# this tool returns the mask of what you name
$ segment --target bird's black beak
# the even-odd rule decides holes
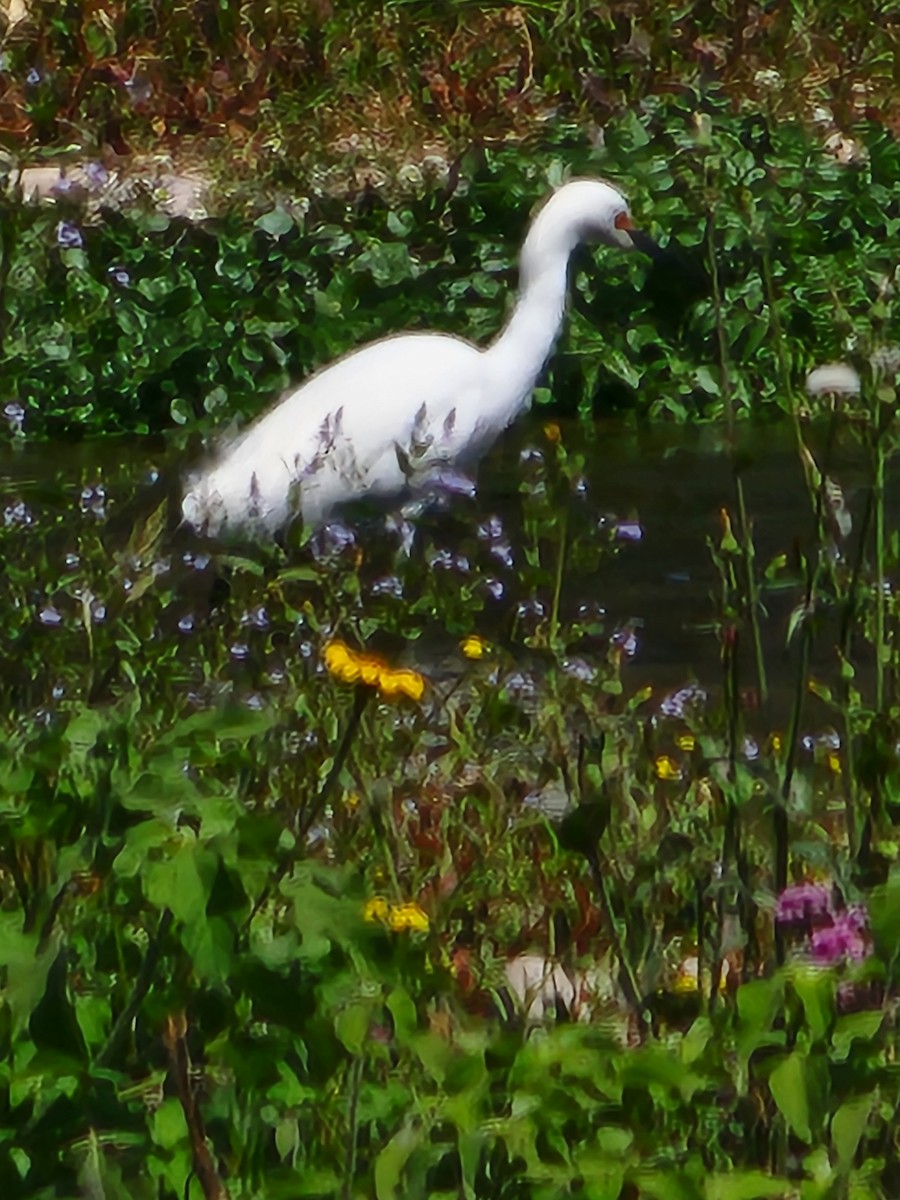
[[[634,225],[630,213],[626,212],[619,213],[615,219],[616,230],[627,233],[634,247],[655,260],[663,256],[663,251],[651,236]]]
[[[654,260],[658,260],[665,257],[665,252],[653,238],[643,230],[633,227],[628,231],[635,248],[641,252],[647,255]]]

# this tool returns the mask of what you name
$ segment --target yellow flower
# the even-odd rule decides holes
[[[554,444],[558,444],[561,440],[561,433],[560,426],[555,422],[548,422],[543,425],[543,430],[547,440]]]
[[[342,682],[353,684],[360,683],[366,686],[378,689],[386,699],[404,695],[416,701],[421,700],[425,687],[424,676],[410,669],[399,669],[391,668],[379,658],[356,651],[342,641],[332,640],[327,643],[323,652],[323,661],[329,673]]]
[[[477,635],[469,635],[460,642],[460,648],[463,655],[468,659],[477,660],[484,658],[490,651],[490,644],[484,639]]]
[[[770,737],[770,744],[771,748],[774,753],[779,753],[782,748],[782,738],[780,734],[773,732]]]
[[[832,773],[838,776],[842,775],[842,770],[840,758],[836,752],[833,751],[828,753],[826,760],[828,768]]]
[[[354,811],[360,806],[361,798],[358,792],[350,791],[345,794],[343,800],[344,805],[349,811]]]
[[[655,759],[654,768],[657,776],[660,780],[667,781],[677,780],[681,778],[681,771],[677,763],[670,757],[663,755]]]
[[[382,695],[388,698],[404,695],[417,702],[421,700],[424,693],[425,685],[424,677],[416,671],[409,669],[384,669],[381,674],[378,683]]]
[[[692,955],[684,959],[679,966],[671,988],[674,993],[682,994],[695,993],[699,990],[699,964],[697,956]],[[730,970],[730,965],[727,961],[723,961],[719,979],[719,992],[725,991]]]
[[[696,993],[699,989],[698,970],[698,961],[696,957],[691,957],[684,960],[680,965],[673,981],[671,990],[675,993],[680,994]]]
[[[414,902],[408,902],[401,905],[393,906],[388,915],[388,925],[393,931],[413,930],[419,932],[426,932],[429,927],[429,918],[422,908]]]
[[[350,660],[350,651],[345,643],[334,640],[326,643],[323,656],[326,668],[333,675],[341,677]]]
[[[693,734],[687,733],[679,735],[676,739],[676,744],[681,751],[689,752],[693,751],[696,745],[696,740]]]
[[[376,896],[369,899],[364,906],[363,913],[364,918],[367,922],[374,923],[378,922],[383,923],[387,923],[390,913],[390,907],[386,899],[381,896]]]

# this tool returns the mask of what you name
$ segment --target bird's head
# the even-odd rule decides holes
[[[554,240],[558,237],[570,243],[570,248],[580,242],[600,242],[624,250],[636,248],[649,252],[656,244],[634,224],[627,199],[616,187],[600,179],[578,179],[566,183],[549,197],[535,218],[533,229],[540,239]]]

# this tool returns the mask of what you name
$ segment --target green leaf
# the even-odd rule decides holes
[[[47,944],[39,953],[38,948],[39,937],[37,933],[22,934],[22,913],[0,913],[0,967],[6,967],[6,985],[2,994],[11,1014],[14,1034],[20,1033],[45,994],[49,972],[59,952],[59,939],[55,936],[49,939]]]
[[[162,1102],[152,1115],[150,1122],[150,1129],[153,1142],[163,1150],[172,1150],[188,1138],[188,1131],[182,1107],[176,1097],[170,1097]]]
[[[397,1036],[402,1040],[417,1031],[418,1018],[415,1004],[406,990],[402,988],[397,988],[388,996],[387,1007],[393,1018]]]
[[[769,1085],[774,1101],[794,1134],[807,1143],[811,1141],[809,1097],[807,1083],[807,1058],[801,1051],[795,1051],[784,1059],[773,1071],[769,1078]]]
[[[398,1200],[398,1196],[406,1194],[399,1191],[404,1170],[411,1156],[422,1141],[422,1133],[420,1129],[406,1124],[391,1139],[377,1157],[374,1170],[376,1200]]]
[[[852,1169],[857,1150],[868,1122],[873,1100],[873,1095],[865,1095],[843,1103],[831,1119],[831,1139],[836,1153],[838,1170],[843,1174],[847,1174]]]
[[[277,206],[257,219],[254,223],[254,227],[261,230],[273,238],[278,239],[294,228],[294,221],[290,214],[281,206]]]
[[[708,1176],[704,1183],[705,1200],[764,1200],[769,1197],[785,1197],[785,1182],[761,1171],[739,1171],[733,1173]]]
[[[742,1025],[761,1031],[769,1029],[782,1001],[783,989],[783,981],[778,975],[764,980],[754,980],[744,984],[738,989],[736,999],[737,1009]]]
[[[177,397],[172,399],[170,406],[170,415],[173,421],[179,425],[186,425],[192,416],[192,410],[190,404],[183,399]]]
[[[803,1005],[807,1023],[814,1041],[824,1038],[834,1019],[834,981],[830,973],[819,970],[799,968],[794,974],[792,979],[793,985]]]
[[[870,923],[876,946],[882,959],[890,964],[894,962],[900,950],[900,867],[892,866],[887,883],[874,889],[869,899]]]
[[[885,1018],[883,1012],[879,1009],[859,1012],[838,1017],[832,1035],[833,1058],[838,1061],[845,1060],[850,1051],[853,1041],[871,1042],[879,1033]]]
[[[181,935],[181,940],[191,957],[193,969],[197,977],[212,982],[226,982],[233,968],[235,947],[233,933],[229,923],[220,918],[207,919],[205,913],[184,926]]]
[[[197,921],[203,917],[215,874],[215,858],[200,843],[190,840],[182,843],[172,856],[162,861],[147,864],[144,873],[144,890],[148,900],[160,909],[169,908],[175,917],[187,924]]]
[[[350,1054],[357,1057],[362,1055],[366,1045],[372,1014],[371,1004],[366,1002],[355,1002],[348,1005],[337,1014],[334,1021],[335,1033]]]
[[[300,1135],[298,1121],[294,1118],[287,1118],[279,1122],[275,1130],[275,1140],[276,1150],[283,1162],[292,1157],[300,1145]]]
[[[64,739],[79,756],[84,755],[93,749],[102,730],[107,726],[109,718],[104,712],[95,709],[84,707],[70,720],[63,734]]]

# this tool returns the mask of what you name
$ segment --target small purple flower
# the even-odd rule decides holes
[[[425,487],[431,487],[448,494],[469,497],[475,497],[477,489],[473,480],[461,472],[452,470],[446,467],[436,467],[427,472],[422,482]]]
[[[592,682],[596,676],[596,670],[582,658],[567,658],[562,660],[561,666],[564,673],[580,682],[587,683]]]
[[[113,282],[121,286],[128,286],[131,282],[130,274],[125,268],[117,266],[109,266],[108,273]]]
[[[23,500],[19,500],[5,507],[4,514],[4,524],[7,527],[18,526],[30,526],[34,519],[32,513]]]
[[[811,948],[814,959],[821,965],[833,965],[848,960],[859,960],[866,957],[868,946],[856,920],[849,914],[843,914],[836,918],[833,924],[813,931],[811,938]]]
[[[682,718],[690,711],[703,705],[707,699],[707,694],[698,684],[688,684],[664,698],[660,705],[660,712],[666,716]]]
[[[266,609],[262,604],[253,609],[243,613],[241,619],[241,626],[251,626],[259,630],[265,630],[269,628],[270,622],[268,614]]]
[[[400,579],[396,576],[386,576],[376,580],[373,584],[371,589],[373,596],[388,595],[397,598],[403,597],[403,585]]]
[[[33,67],[27,72],[25,81],[28,86],[35,87],[39,85],[42,81],[42,76],[40,72],[36,67]]]
[[[635,627],[630,624],[626,624],[615,632],[610,639],[611,646],[618,648],[627,658],[632,658],[638,653],[639,643]]]
[[[320,529],[311,543],[312,553],[317,562],[321,560],[341,553],[351,547],[355,546],[357,539],[354,530],[347,524],[338,520],[333,520]]]
[[[640,542],[643,537],[643,530],[639,521],[636,519],[617,521],[615,528],[615,538],[619,541]]]
[[[109,180],[109,172],[103,164],[95,161],[87,163],[84,168],[85,175],[91,185],[96,188],[103,187]]]
[[[479,525],[477,529],[477,536],[482,540],[492,541],[502,538],[504,533],[502,521],[499,516],[493,515]]]
[[[546,614],[546,606],[539,600],[533,597],[519,603],[517,610],[517,616],[521,619],[527,621],[541,620]]]
[[[83,237],[81,231],[73,223],[66,221],[60,221],[57,226],[56,234],[57,240],[57,244],[64,249],[83,248]]]
[[[16,402],[10,402],[5,405],[3,412],[5,418],[9,424],[10,428],[13,433],[21,433],[24,427],[25,413],[23,406]]]
[[[776,910],[776,921],[781,924],[790,923],[807,923],[832,915],[832,890],[830,885],[809,883],[808,882],[789,886],[782,891],[778,898]]]

